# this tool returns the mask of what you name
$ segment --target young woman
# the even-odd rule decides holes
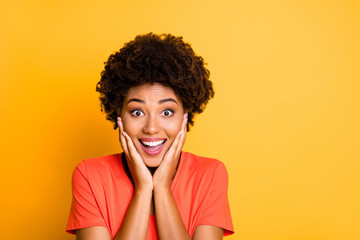
[[[209,80],[209,74],[202,57],[196,55],[190,45],[181,38],[170,35],[158,35],[150,33],[138,36],[109,58],[97,87],[103,109],[107,115],[107,119],[113,122],[115,129],[119,127],[119,138],[124,153],[84,160],[78,164],[73,173],[73,200],[67,227],[67,231],[76,235],[77,239],[89,240],[102,239],[198,239],[219,239],[233,233],[233,228],[227,195],[228,177],[226,169],[223,163],[215,159],[197,156],[182,150],[190,125],[194,124],[194,115],[202,112],[210,98],[214,96],[212,84]]]

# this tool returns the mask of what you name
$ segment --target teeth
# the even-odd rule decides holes
[[[157,146],[163,143],[165,140],[159,140],[161,141],[150,142],[142,141],[143,144],[149,146],[154,147],[152,146]]]

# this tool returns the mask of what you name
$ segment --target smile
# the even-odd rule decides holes
[[[152,141],[154,142],[148,141],[144,141],[140,140],[141,143],[146,146],[154,147],[162,144],[165,143],[166,140]]]
[[[166,139],[156,138],[150,139],[152,138],[141,138],[143,139],[139,139],[142,148],[145,153],[150,156],[155,156],[161,153],[161,152],[165,145]]]

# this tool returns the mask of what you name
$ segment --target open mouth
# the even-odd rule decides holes
[[[139,139],[139,141],[141,144],[141,146],[145,153],[152,156],[157,155],[160,153],[165,145],[166,139]]]
[[[157,141],[146,141],[139,139],[141,140],[139,140],[142,145],[146,147],[154,147],[164,144],[166,141],[166,139]]]

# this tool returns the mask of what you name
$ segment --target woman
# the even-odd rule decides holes
[[[73,174],[73,200],[67,227],[67,231],[76,235],[77,239],[91,240],[96,239],[220,239],[225,235],[233,234],[233,229],[227,195],[228,178],[225,166],[218,160],[199,156],[181,151],[190,125],[194,124],[194,115],[203,111],[208,101],[215,95],[202,57],[196,55],[189,44],[184,42],[182,38],[169,35],[149,34],[138,36],[109,58],[101,75],[101,79],[97,86],[103,110],[107,115],[107,119],[113,122],[115,130],[119,126],[119,137],[123,153],[85,160],[79,163]]]

